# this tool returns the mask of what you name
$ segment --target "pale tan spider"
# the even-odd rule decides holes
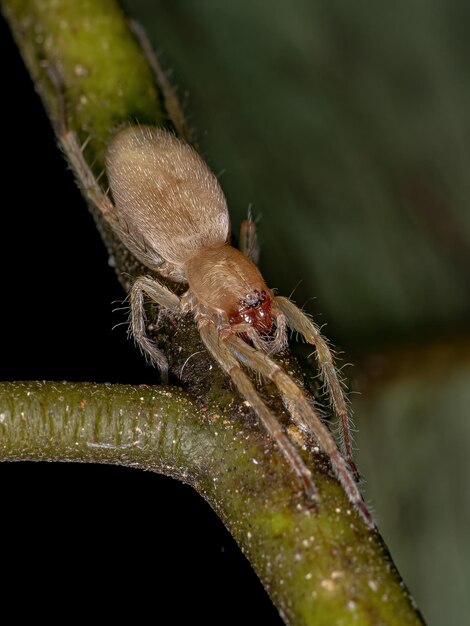
[[[59,106],[59,135],[61,145],[84,192],[126,247],[149,271],[148,275],[137,277],[130,290],[131,328],[135,340],[165,377],[168,372],[168,361],[146,333],[144,298],[147,297],[165,309],[194,315],[203,343],[219,365],[230,377],[240,393],[250,405],[301,481],[308,496],[316,499],[316,488],[310,471],[276,417],[260,396],[243,368],[249,368],[275,384],[293,421],[299,428],[313,436],[330,459],[332,466],[350,501],[370,527],[374,524],[355,481],[347,406],[330,350],[315,324],[288,298],[277,296],[269,289],[254,262],[257,255],[256,237],[253,222],[249,222],[239,251],[229,244],[230,221],[225,198],[218,181],[205,162],[189,144],[163,129],[147,126],[129,126],[117,132],[109,145],[106,160],[106,171],[113,200],[103,191],[85,160],[77,135],[66,127],[64,106]],[[343,432],[344,459],[327,428],[302,390],[271,356],[287,346],[287,327],[296,331],[315,348],[318,364]],[[189,286],[181,299],[157,279],[159,275]]]

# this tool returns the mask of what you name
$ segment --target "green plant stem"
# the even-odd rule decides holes
[[[368,532],[341,498],[337,498],[337,511],[311,509],[290,483],[286,469],[275,455],[265,455],[262,438],[257,432],[247,439],[242,420],[213,411],[211,407],[198,408],[189,396],[176,389],[86,384],[30,382],[0,384],[0,428],[3,461],[36,460],[108,463],[143,468],[172,476],[193,485],[215,508],[255,567],[289,624],[420,624],[420,619],[411,608],[407,592],[401,587],[398,575],[388,560],[388,555],[377,534]]]
[[[320,494],[317,508],[308,500],[275,445],[260,431],[250,410],[233,394],[226,379],[201,348],[192,319],[168,317],[158,333],[173,372],[188,385],[190,396],[177,388],[28,383],[5,383],[0,386],[0,429],[3,460],[68,460],[137,466],[168,474],[192,484],[218,513],[248,557],[286,622],[293,625],[316,624],[402,625],[422,623],[377,532],[367,528],[332,475],[327,461],[320,453],[308,460]],[[57,114],[57,97],[45,68],[51,63],[63,77],[69,124],[83,140],[90,138],[86,154],[98,174],[102,169],[104,151],[112,131],[121,124],[137,120],[161,125],[164,119],[151,72],[116,3],[110,0],[78,2],[71,0],[4,0],[2,5],[21,52],[52,121]],[[137,275],[142,269],[95,215],[119,275]],[[287,355],[280,362],[301,377],[296,363]],[[272,404],[282,417],[282,407]]]

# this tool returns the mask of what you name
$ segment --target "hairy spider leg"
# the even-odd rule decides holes
[[[132,237],[125,225],[121,224],[116,217],[113,203],[103,191],[83,155],[83,149],[79,142],[77,134],[67,128],[66,111],[63,90],[60,77],[56,70],[49,66],[49,74],[58,94],[58,118],[57,122],[60,144],[69,162],[79,184],[89,201],[94,205],[116,233],[127,248],[145,265],[151,269],[158,268],[163,275],[171,273],[165,271],[167,264],[155,254],[155,251],[149,251]],[[179,298],[155,279],[147,276],[143,276],[136,279],[130,291],[131,319],[131,325],[130,329],[136,342],[142,351],[159,369],[163,382],[168,382],[168,363],[166,357],[146,335],[145,313],[144,306],[144,294],[147,294],[155,303],[172,310],[179,310],[181,307]],[[171,277],[182,280],[179,276]]]
[[[343,452],[356,480],[359,480],[359,473],[353,460],[352,445],[352,440],[349,423],[349,413],[341,383],[336,371],[331,351],[316,325],[289,299],[285,297],[277,296],[274,300],[274,304],[281,312],[285,316],[288,326],[302,335],[306,341],[315,346],[316,357],[322,376],[327,388],[334,410],[340,421],[342,434],[342,444]]]
[[[104,219],[130,252],[149,269],[158,270],[163,274],[161,267],[164,263],[162,258],[153,250],[148,250],[144,243],[136,240],[129,231],[127,225],[118,219],[114,205],[110,199],[99,184],[92,170],[86,161],[83,153],[84,147],[80,143],[77,133],[68,128],[63,83],[57,68],[50,65],[47,68],[47,72],[56,91],[58,100],[56,130],[61,147],[70,165],[79,186],[89,202],[94,205]]]
[[[168,362],[162,351],[158,349],[154,342],[147,335],[144,302],[144,296],[146,295],[153,301],[166,309],[177,311],[181,309],[180,298],[151,276],[141,276],[135,280],[130,291],[131,319],[131,324],[129,330],[129,334],[133,336],[144,355],[149,357],[152,363],[156,365],[160,372],[163,383],[168,384]]]
[[[275,331],[274,336],[271,342],[271,348],[269,351],[270,354],[275,354],[282,351],[287,348],[288,344],[287,326],[286,317],[282,314],[278,313],[275,307],[273,307],[272,312],[276,327]],[[275,297],[273,293],[273,303],[275,299]]]
[[[307,495],[315,501],[317,492],[311,473],[296,449],[284,431],[281,425],[274,415],[260,397],[247,375],[243,372],[238,361],[227,348],[218,328],[211,322],[205,319],[199,319],[198,324],[201,337],[205,345],[221,368],[226,372],[233,381],[241,395],[246,399],[268,433],[275,442],[291,467],[300,479]]]
[[[259,246],[255,221],[252,218],[250,209],[247,218],[240,223],[239,248],[243,254],[247,257],[256,265],[258,265],[259,257]]]
[[[179,137],[185,139],[188,143],[192,143],[191,132],[186,120],[183,110],[178,97],[165,72],[161,66],[147,34],[143,26],[137,20],[130,20],[130,27],[140,45],[149,65],[154,73],[155,81],[159,88],[163,96],[163,103],[169,118],[173,125]]]
[[[254,349],[234,334],[229,334],[223,339],[234,356],[250,368],[275,384],[281,393],[286,399],[286,405],[295,423],[301,428],[313,434],[323,451],[329,456],[334,470],[350,501],[363,518],[370,528],[374,526],[372,518],[362,498],[361,494],[345,460],[338,449],[332,436],[315,411],[300,388],[285,372],[281,367],[266,355]]]
[[[249,323],[240,323],[230,326],[230,332],[233,332],[244,335],[248,338],[257,349],[266,352],[269,350],[269,340],[264,339],[256,329]]]
[[[114,221],[112,215],[113,205],[98,183],[91,169],[85,160],[83,153],[84,146],[81,147],[77,134],[68,128],[63,81],[56,67],[49,64],[47,68],[47,73],[56,91],[58,104],[57,109],[56,131],[60,142],[60,145],[76,177],[80,187],[85,193],[88,199],[95,205],[106,220],[111,222],[114,227]]]

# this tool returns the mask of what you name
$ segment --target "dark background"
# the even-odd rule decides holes
[[[262,0],[238,3],[133,0],[127,7],[146,27],[182,94],[188,89],[190,120],[197,132],[203,154],[221,177],[236,228],[251,201],[260,220],[261,267],[270,284],[304,304],[318,323],[329,322],[324,331],[356,366],[345,370],[358,394],[352,396],[356,419],[359,464],[366,479],[365,490],[394,559],[430,625],[460,626],[469,619],[470,505],[468,494],[470,423],[470,345],[468,340],[470,301],[470,213],[468,209],[470,158],[470,10],[467,2],[401,0],[388,6],[371,0],[358,4],[304,0],[270,3],[269,15]],[[11,583],[44,612],[56,611],[55,592],[69,600],[68,606],[89,608],[88,600],[98,597],[103,614],[152,609],[157,620],[166,610],[169,624],[192,619],[212,623],[280,623],[257,579],[213,513],[192,490],[162,477],[109,467],[18,465],[0,466],[4,500],[3,535],[13,554],[4,562]],[[123,312],[111,313],[122,295],[98,235],[59,152],[36,94],[2,24],[1,44],[7,97],[0,99],[3,115],[3,235],[2,378],[151,383],[157,380],[126,336]],[[50,562],[54,572],[46,579],[40,574]],[[152,573],[146,579],[139,572],[149,563]],[[85,576],[76,572],[79,562],[89,568]]]

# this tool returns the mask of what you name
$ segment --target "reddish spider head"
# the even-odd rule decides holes
[[[186,264],[185,269],[190,288],[200,304],[226,316],[231,326],[239,324],[249,324],[262,335],[270,332],[273,324],[272,311],[272,296],[258,268],[245,256],[238,250],[228,245],[224,245],[216,248],[205,249],[198,255],[190,259]]]
[[[238,300],[238,307],[230,316],[230,324],[233,325],[247,323],[251,325],[261,334],[266,334],[270,332],[273,322],[271,310],[271,297],[266,289],[260,290],[256,289]]]

